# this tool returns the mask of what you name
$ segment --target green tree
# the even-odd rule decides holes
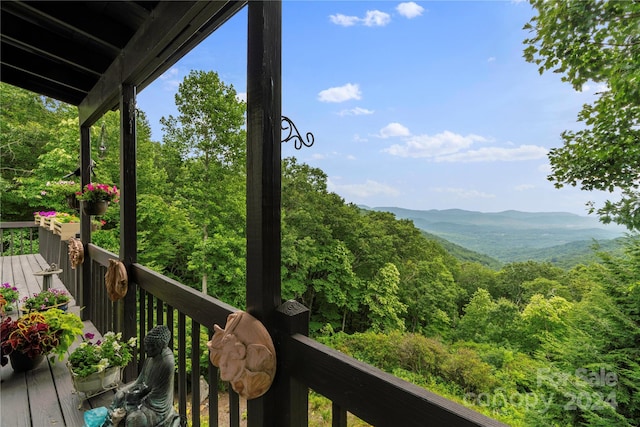
[[[233,293],[238,296],[244,288],[244,273],[239,275],[240,261],[244,258],[245,216],[245,131],[241,129],[244,124],[245,103],[237,99],[237,94],[232,85],[226,85],[215,72],[191,71],[181,84],[175,97],[178,115],[160,119],[164,129],[163,146],[165,176],[172,181],[173,200],[178,201],[188,210],[190,220],[200,228],[200,236],[189,261],[189,267],[200,275],[202,291],[214,295]],[[214,279],[213,288],[208,287],[208,278]]]
[[[528,298],[524,298],[528,290],[522,285],[526,282],[530,282],[544,278],[548,280],[559,280],[563,275],[563,270],[547,262],[525,261],[527,262],[515,262],[507,264],[498,272],[494,288],[490,288],[489,290],[494,298],[504,297],[519,305],[525,304]]]
[[[406,316],[409,330],[413,332],[418,332],[428,336],[442,336],[447,337],[457,317],[457,301],[460,290],[457,286],[450,271],[442,258],[436,254],[426,259],[415,262],[411,260],[404,265],[400,290],[401,301],[408,307]]]
[[[402,332],[405,328],[402,318],[406,311],[406,306],[402,303],[398,297],[399,272],[393,263],[389,263],[384,266],[372,280],[366,283],[366,290],[363,301],[368,310],[368,315],[370,322],[372,331],[376,332],[397,330]]]
[[[540,73],[551,71],[562,74],[562,79],[580,91],[586,83],[593,82],[607,86],[593,104],[585,104],[577,119],[585,125],[583,130],[562,132],[564,147],[552,149],[549,154],[552,170],[549,178],[559,189],[565,185],[579,186],[583,190],[619,191],[621,196],[617,201],[608,201],[600,208],[590,203],[590,212],[596,211],[604,223],[615,222],[636,230],[640,229],[640,86],[640,4],[636,1],[583,1],[579,0],[563,1],[529,0],[537,13],[524,27],[533,34],[523,42],[527,45],[524,54],[526,60],[539,66]]]
[[[283,159],[282,272],[282,293],[285,298],[295,298],[311,309],[311,325],[313,330],[323,327],[326,323],[330,323],[333,329],[345,330],[350,316],[357,312],[360,305],[360,280],[353,270],[354,257],[344,241],[353,242],[355,233],[361,220],[359,213],[353,206],[347,205],[336,194],[328,192],[326,186],[326,175],[320,170],[297,162],[295,158]]]

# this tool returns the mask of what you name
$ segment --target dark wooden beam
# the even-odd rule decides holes
[[[131,266],[137,262],[137,224],[136,201],[137,197],[136,178],[136,88],[132,85],[124,84],[121,89],[120,112],[120,244],[120,258],[131,276]],[[119,306],[117,323],[119,331],[123,331],[124,338],[137,337],[136,305],[137,287],[135,282],[129,280],[127,293],[123,300],[118,302]],[[135,379],[137,373],[134,365],[129,365],[124,372],[125,382]]]
[[[85,214],[81,208],[80,212],[81,222],[81,230],[80,234],[85,253],[85,260],[79,267],[79,276],[80,278],[77,305],[83,307],[93,302],[91,298],[91,260],[88,251],[88,244],[91,243],[91,216]],[[81,189],[91,182],[91,173],[90,168],[91,158],[90,135],[90,127],[84,126],[80,126],[80,147]],[[88,310],[81,310],[81,316],[83,320],[88,320]]]
[[[223,11],[225,20],[244,6],[245,2],[220,1],[216,2],[188,1],[160,2],[147,21],[141,25],[138,31],[87,96],[79,105],[80,124],[91,124],[98,120],[106,111],[113,109],[118,105],[118,100],[120,84],[124,82],[136,85],[138,92],[150,83],[147,78],[151,75],[157,76],[168,69],[200,41],[210,34],[216,27],[209,24],[211,20],[220,19],[217,13]]]
[[[280,140],[281,100],[281,0],[249,2],[248,19],[247,116],[247,290],[246,300],[248,312],[263,322],[273,337],[274,331],[275,310],[281,303],[281,144]],[[282,397],[271,390],[262,397],[248,401],[248,427],[276,426],[274,413],[277,400]]]
[[[249,2],[247,101],[247,296],[247,311],[260,320],[269,328],[272,323],[275,310],[281,303],[280,275],[281,251],[281,144],[280,140],[281,94],[281,1]]]

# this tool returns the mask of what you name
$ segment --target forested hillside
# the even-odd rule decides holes
[[[328,191],[326,173],[289,157],[282,161],[282,298],[295,298],[311,309],[311,335],[335,348],[514,426],[580,425],[589,426],[631,426],[640,424],[640,238],[626,238],[622,254],[599,253],[599,262],[563,269],[546,262],[522,261],[497,265],[462,259],[426,235],[409,220],[396,218],[392,213],[364,210]],[[245,201],[244,102],[237,101],[234,87],[225,85],[214,72],[192,72],[181,84],[176,99],[179,115],[163,119],[164,134],[162,142],[152,141],[143,111],[138,114],[138,262],[240,308],[244,308],[245,258]],[[0,134],[2,150],[2,221],[28,220],[36,210],[65,210],[64,200],[55,183],[78,166],[78,122],[75,110],[5,85],[0,85],[3,103]],[[96,162],[94,182],[119,183],[117,112],[106,115],[100,129],[92,129],[92,157]],[[118,253],[119,208],[114,204],[108,209],[102,229],[93,233],[93,242]],[[106,150],[100,153],[96,141],[104,142]]]
[[[587,261],[592,252],[583,250],[596,243],[612,248],[615,246],[613,240],[623,236],[627,230],[623,227],[599,223],[597,218],[559,212],[527,212],[511,211],[484,213],[457,209],[441,210],[412,210],[395,207],[378,207],[370,209],[394,213],[399,218],[412,220],[417,227],[427,232],[476,252],[487,255],[504,263],[531,259],[556,263],[562,266],[574,266],[576,262],[570,262],[569,258],[576,259],[582,255]],[[579,241],[583,244],[573,246]]]

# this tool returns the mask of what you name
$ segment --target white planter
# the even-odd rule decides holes
[[[81,378],[71,372],[71,366],[67,364],[68,368],[71,373],[74,386],[76,393],[82,397],[79,406],[79,410],[82,406],[82,401],[105,392],[116,388],[120,385],[122,372],[122,367],[111,367],[101,372],[94,373],[86,377]]]

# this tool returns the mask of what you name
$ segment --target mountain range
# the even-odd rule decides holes
[[[597,218],[582,216],[565,212],[525,212],[512,210],[492,213],[470,211],[458,209],[436,210],[413,210],[395,207],[360,207],[364,209],[391,212],[399,219],[411,219],[415,226],[425,232],[467,249],[490,257],[502,262],[509,262],[531,260],[562,263],[560,259],[564,257],[573,259],[593,256],[592,246],[596,243],[608,248],[617,247],[617,240],[625,235],[626,228],[616,225],[606,225],[599,222]]]

